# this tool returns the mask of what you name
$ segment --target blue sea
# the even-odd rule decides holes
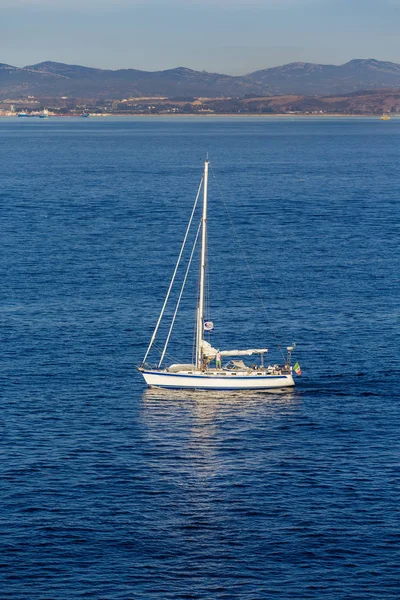
[[[373,118],[144,118],[0,119],[1,194],[0,215],[1,334],[0,600],[181,600],[383,600],[400,598],[400,470],[399,329],[400,118],[385,123]],[[296,341],[294,357],[303,370],[294,390],[284,393],[177,392],[147,388],[135,367],[141,362],[162,305],[208,154],[211,162],[209,212],[210,317],[216,326],[211,341],[218,348],[270,347],[269,361],[280,362],[280,351]],[[191,361],[196,269],[186,291],[168,351],[174,360]]]

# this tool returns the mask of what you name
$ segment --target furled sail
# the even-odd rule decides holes
[[[259,349],[237,350],[232,350],[220,351],[221,356],[249,356],[255,354],[263,354],[269,351],[265,348],[263,349]],[[202,351],[204,356],[208,358],[215,358],[216,354],[217,354],[217,350],[211,346],[211,344],[204,340],[202,342]]]
[[[217,350],[211,346],[211,344],[205,340],[202,340],[202,350],[203,356],[210,358],[214,358],[217,354]]]
[[[235,356],[244,355],[263,354],[269,351],[265,348],[263,349],[257,349],[239,350],[235,350],[221,351],[221,355],[224,356]]]

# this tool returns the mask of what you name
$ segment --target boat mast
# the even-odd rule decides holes
[[[207,210],[208,188],[208,171],[209,161],[206,159],[204,167],[203,201],[202,228],[201,260],[200,269],[199,300],[197,315],[197,332],[196,355],[196,365],[197,369],[202,369],[203,351],[202,346],[204,331],[204,292],[205,286],[206,264],[207,225]]]

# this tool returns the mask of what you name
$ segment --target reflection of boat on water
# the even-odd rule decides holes
[[[293,414],[303,402],[300,390],[294,387],[277,390],[245,390],[231,391],[228,395],[226,391],[212,390],[178,390],[163,388],[149,387],[142,393],[142,413],[147,423],[157,427],[164,428],[169,421],[175,426],[182,420],[191,422],[192,416],[203,422],[214,423],[223,418],[224,424],[231,417],[235,419],[240,415],[258,423],[263,415],[267,418]],[[182,413],[183,406],[187,409],[187,413]]]
[[[290,404],[299,402],[299,393],[296,387],[292,387],[273,389],[244,389],[232,390],[232,393],[227,396],[224,390],[178,389],[172,389],[160,387],[148,387],[143,393],[142,399],[147,403],[151,403],[161,401],[165,402],[169,400],[174,403],[182,401],[186,403],[191,402],[197,404],[201,403],[224,406],[229,406],[232,401],[237,402],[244,401],[247,407],[252,402],[281,402],[285,404]]]
[[[177,389],[228,390],[257,390],[290,388],[294,386],[291,363],[291,354],[295,346],[289,346],[287,357],[283,365],[264,365],[264,356],[268,351],[267,347],[242,350],[218,350],[205,340],[205,333],[213,331],[213,323],[206,316],[206,300],[205,293],[207,285],[206,276],[207,254],[207,215],[208,193],[208,173],[209,163],[207,159],[204,168],[204,173],[197,194],[173,276],[158,320],[150,342],[139,370],[149,386]],[[191,363],[173,364],[166,368],[162,366],[194,254],[198,238],[201,233],[200,271],[194,342],[195,350]],[[146,361],[156,337],[174,282],[195,214],[200,193],[203,187],[203,201],[202,214],[196,233],[182,285],[165,344],[158,365],[152,368]],[[259,356],[258,364],[247,365],[242,358],[251,356]],[[229,362],[222,365],[223,356],[229,358]],[[300,375],[300,368],[297,363],[294,368]]]
[[[385,121],[390,120],[391,117],[386,113],[383,113],[381,117],[380,116],[380,120],[381,120]]]

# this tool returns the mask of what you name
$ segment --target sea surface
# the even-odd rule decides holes
[[[0,600],[159,600],[197,599],[202,600],[397,600],[400,596],[400,483],[399,321],[400,118],[385,122],[370,118],[153,118],[0,119],[1,202],[0,207],[1,256],[0,468]],[[270,362],[279,362],[286,347],[296,341],[294,357],[303,369],[293,391],[284,393],[174,392],[146,388],[135,366],[141,362],[161,308],[199,184],[207,152],[211,161],[209,231],[209,317],[216,327],[210,342],[218,348],[270,347]],[[197,267],[186,290],[168,351],[172,360],[191,361]],[[150,360],[156,362],[165,329]]]

